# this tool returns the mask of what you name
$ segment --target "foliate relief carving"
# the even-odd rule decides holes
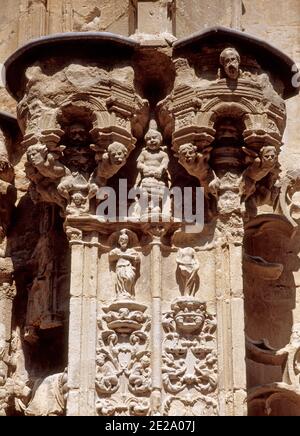
[[[164,415],[167,416],[214,416],[218,415],[218,405],[217,401],[212,398],[205,396],[199,395],[198,397],[190,399],[191,398],[182,398],[175,396],[170,396],[165,403]]]
[[[115,272],[116,276],[116,283],[115,287],[116,291],[116,299],[134,299],[135,294],[134,291],[134,287],[137,277],[140,260],[140,254],[134,249],[128,247],[129,243],[129,236],[127,229],[122,229],[118,239],[118,245],[120,245],[109,252],[109,260],[112,268]]]
[[[168,187],[168,172],[169,158],[162,143],[162,134],[157,130],[156,123],[153,119],[145,136],[145,147],[140,154],[137,160],[137,168],[139,172],[136,183],[136,187],[140,188],[141,192],[141,197],[139,201],[136,205],[134,215],[142,221],[146,221],[152,217],[159,217],[163,215],[170,216],[170,199],[166,195],[166,187]]]
[[[0,300],[3,299],[12,300],[15,298],[16,294],[16,287],[14,283],[5,282],[0,285]]]
[[[96,363],[96,377],[95,384],[97,396],[96,401],[96,410],[98,414],[103,416],[120,415],[131,415],[136,416],[149,414],[150,408],[149,398],[151,390],[151,370],[149,346],[150,319],[144,313],[148,307],[131,301],[115,302],[103,309],[105,314],[98,319],[98,343]]]
[[[171,306],[171,312],[165,313],[163,317],[163,326],[165,333],[163,344],[163,384],[166,396],[164,407],[164,414],[169,414],[171,405],[173,403],[172,410],[174,415],[175,405],[186,404],[195,411],[198,407],[192,408],[196,403],[201,402],[197,405],[202,409],[201,415],[207,413],[217,414],[216,392],[217,388],[217,356],[215,331],[216,333],[216,320],[214,315],[207,314],[206,305],[191,297],[182,297],[175,300]],[[193,415],[194,411],[190,410],[189,414]]]

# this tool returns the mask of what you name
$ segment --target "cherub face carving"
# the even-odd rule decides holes
[[[161,145],[162,141],[162,139],[161,135],[158,131],[151,129],[150,129],[145,136],[145,139],[147,148],[153,151],[158,150]]]

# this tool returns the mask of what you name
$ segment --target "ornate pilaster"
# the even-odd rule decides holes
[[[179,162],[189,175],[197,178],[205,193],[205,204],[210,225],[214,224],[215,280],[215,296],[217,304],[217,341],[219,371],[218,390],[219,414],[224,415],[244,415],[246,402],[245,323],[243,277],[243,253],[244,223],[256,216],[262,204],[273,206],[278,195],[277,182],[280,170],[278,160],[285,124],[286,114],[282,88],[273,85],[276,71],[266,72],[260,61],[247,53],[247,47],[242,44],[238,32],[229,37],[230,32],[220,29],[217,33],[231,40],[231,44],[223,44],[208,31],[175,44],[174,63],[176,74],[173,90],[159,105],[159,119],[166,135],[172,135],[173,151]],[[201,44],[210,44],[210,52],[205,52]],[[184,372],[183,362],[181,367],[177,367],[178,373]]]
[[[246,227],[254,223],[263,206],[274,206],[278,197],[279,156],[286,120],[285,97],[293,94],[285,72],[290,66],[286,57],[255,39],[230,30],[213,29],[176,43],[162,52],[152,45],[150,52],[133,40],[109,34],[89,33],[58,35],[29,44],[7,62],[8,87],[18,100],[18,118],[24,134],[23,146],[27,153],[26,174],[31,183],[29,190],[32,200],[46,211],[34,252],[33,280],[28,291],[27,318],[24,338],[32,346],[37,344],[37,331],[56,329],[66,322],[56,302],[63,289],[69,289],[68,356],[67,370],[43,378],[40,387],[33,388],[25,399],[26,388],[13,395],[22,402],[24,415],[65,413],[70,416],[213,415],[244,415],[247,395],[243,259],[262,271],[267,262],[243,253]],[[203,186],[206,220],[201,232],[189,233],[183,222],[175,223],[176,195],[167,190],[178,181],[183,186]],[[55,227],[50,218],[60,212],[70,248],[70,287],[63,285],[56,250]],[[277,206],[295,227],[299,208],[296,203],[299,178],[289,175],[283,183]],[[4,325],[3,336],[5,343],[9,340],[6,331],[10,329],[12,279],[3,279],[0,297],[0,313]],[[154,53],[163,67],[161,72],[144,70],[147,53]],[[298,376],[291,368],[291,358],[284,376],[292,390]],[[46,407],[40,407],[40,399],[47,388],[54,393]],[[292,338],[287,353],[298,358],[298,339]],[[165,12],[172,12],[173,1],[155,2]],[[274,264],[267,270],[276,277],[282,273],[282,265]],[[121,178],[126,178],[125,198],[118,198]],[[193,211],[198,203],[194,197],[189,209]],[[282,65],[283,72],[269,65]],[[16,84],[21,70],[23,79]],[[138,77],[143,69],[145,78]],[[126,199],[128,207],[122,210]]]

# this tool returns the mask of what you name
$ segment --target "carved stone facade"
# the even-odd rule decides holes
[[[115,1],[116,22],[108,24],[107,5],[91,1],[89,7],[81,9],[85,1],[21,1],[26,23],[31,23],[26,32],[23,22],[19,27],[23,42],[33,36],[53,35],[32,40],[13,53],[5,62],[7,91],[15,101],[17,118],[0,112],[0,416],[180,416],[300,415],[300,336],[299,277],[300,170],[287,164],[284,157],[289,143],[291,109],[299,90],[294,62],[287,54],[255,36],[238,30],[247,16],[240,1],[210,1],[211,11],[224,5],[224,27],[209,28],[202,23],[192,36],[185,29],[184,20],[193,21],[183,9],[183,0]],[[53,4],[61,6],[62,17],[53,19]],[[0,99],[6,109],[14,105],[3,95]],[[201,1],[206,19],[210,22],[206,1]]]

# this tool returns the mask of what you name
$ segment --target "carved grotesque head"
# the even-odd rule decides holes
[[[127,148],[122,144],[118,142],[113,142],[113,143],[109,145],[107,150],[110,161],[111,164],[119,166],[124,164],[126,161],[128,153]]]
[[[35,166],[38,166],[44,163],[47,155],[47,147],[44,145],[40,144],[37,144],[30,146],[27,151],[27,156],[28,162]]]
[[[179,155],[179,160],[188,164],[193,164],[195,161],[197,157],[197,147],[191,143],[188,143],[180,146],[178,151]]]
[[[145,138],[146,146],[149,150],[154,151],[159,149],[162,143],[162,136],[159,131],[156,130],[151,128],[152,129],[149,129],[145,136]]]
[[[77,145],[84,145],[87,141],[88,137],[86,129],[84,125],[80,123],[73,123],[68,129],[68,135],[72,144]]]
[[[129,239],[128,235],[126,231],[126,229],[122,230],[121,231],[118,242],[121,248],[122,249],[126,249],[128,245]]]
[[[223,50],[220,56],[220,64],[223,66],[225,73],[228,77],[229,78],[233,80],[237,80],[239,75],[240,63],[241,62],[239,53],[233,48],[225,48],[227,49]]]
[[[260,153],[261,155],[261,159],[264,166],[274,166],[277,162],[278,158],[278,154],[275,146],[266,146],[262,148]]]

